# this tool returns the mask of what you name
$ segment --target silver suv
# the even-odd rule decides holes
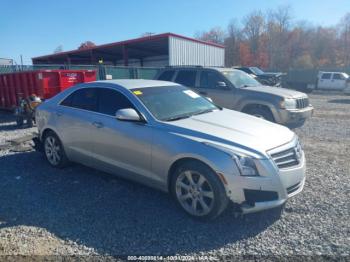
[[[176,82],[192,89],[202,95],[211,98],[217,105],[250,114],[277,123],[293,128],[302,126],[307,118],[311,117],[313,113],[313,109],[306,94],[297,91],[267,86],[263,85],[246,73],[239,70],[228,68],[181,67],[167,68],[163,70],[156,75],[155,79],[160,80]]]

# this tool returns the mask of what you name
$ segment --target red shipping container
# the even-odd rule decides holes
[[[7,109],[13,109],[18,105],[19,97],[26,98],[32,94],[38,95],[41,99],[47,99],[52,97],[62,91],[79,83],[96,81],[96,70],[37,70],[35,71],[16,72],[12,73],[0,74],[0,108]]]

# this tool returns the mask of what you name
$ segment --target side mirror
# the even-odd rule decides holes
[[[141,117],[139,115],[134,109],[130,108],[125,108],[127,109],[121,109],[117,111],[115,116],[116,118],[117,119],[121,121],[127,121],[138,122],[142,121]]]
[[[223,89],[228,89],[228,87],[226,83],[222,81],[218,81],[220,82],[217,82],[217,87]]]

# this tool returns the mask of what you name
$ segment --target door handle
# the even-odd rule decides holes
[[[202,95],[207,95],[207,92],[202,91],[198,92]]]
[[[92,125],[93,125],[97,128],[102,128],[104,126],[103,123],[99,122],[93,122]]]
[[[64,115],[60,112],[56,112],[56,116],[60,117],[60,116]]]

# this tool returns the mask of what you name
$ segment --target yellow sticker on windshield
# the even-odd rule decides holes
[[[139,90],[137,90],[132,92],[136,95],[142,95],[143,93]]]

